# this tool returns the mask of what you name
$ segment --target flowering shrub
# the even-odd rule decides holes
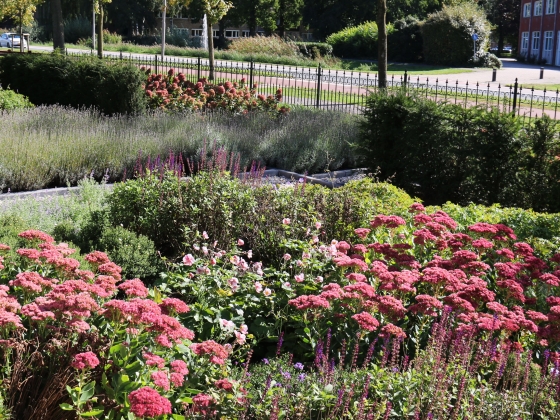
[[[63,243],[57,244],[50,235],[33,229],[18,234],[27,247],[14,250],[0,243],[0,351],[3,384],[10,384],[5,390],[6,400],[14,403],[10,408],[15,418],[35,418],[38,414],[65,418],[60,410],[74,411],[80,417],[126,418],[129,412],[139,418],[164,416],[173,413],[176,420],[188,412],[195,396],[211,382],[223,380],[227,374],[231,349],[213,341],[191,344],[196,335],[178,321],[177,316],[190,310],[183,301],[163,296],[157,291],[151,291],[138,279],[122,280],[121,268],[109,260],[106,254],[96,251],[85,256],[87,267],[81,268],[79,262],[70,256],[76,252]],[[28,399],[31,388],[41,404]],[[28,358],[38,352],[42,354],[41,358]]]
[[[216,84],[211,84],[204,78],[195,83],[189,81],[183,73],[176,73],[171,68],[167,75],[159,74],[149,74],[150,70],[146,71],[149,75],[145,89],[150,108],[158,108],[181,111],[186,110],[220,109],[235,113],[246,113],[250,111],[258,110],[284,114],[290,110],[287,106],[279,106],[282,99],[282,90],[278,89],[275,95],[267,95],[257,94],[256,83],[250,89],[246,84],[246,79],[242,78],[239,82],[227,82]]]

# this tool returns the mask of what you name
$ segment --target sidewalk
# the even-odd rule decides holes
[[[447,80],[454,83],[457,81],[462,85],[468,82],[471,86],[477,83],[482,84],[486,87],[489,83],[491,88],[497,89],[499,85],[503,88],[505,86],[514,83],[517,77],[518,83],[525,88],[529,88],[533,85],[552,84],[560,84],[560,67],[532,65],[518,62],[513,59],[502,59],[503,65],[502,69],[497,69],[497,75],[496,82],[492,82],[492,69],[484,68],[478,68],[468,73],[463,73],[433,76],[419,76],[424,78],[429,77],[431,82],[438,78],[440,82]],[[543,79],[539,79],[541,67],[544,67],[544,75]],[[412,76],[413,81],[417,76]]]

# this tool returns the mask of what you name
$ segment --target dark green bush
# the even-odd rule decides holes
[[[431,14],[422,25],[424,59],[426,63],[457,66],[463,66],[472,63],[473,53],[473,41],[471,37],[473,33],[478,33],[477,50],[480,55],[487,50],[491,27],[483,10],[473,2],[465,2],[455,6],[444,7],[441,11]]]
[[[146,99],[142,87],[145,78],[143,73],[137,68],[131,65],[111,64],[91,57],[71,58],[57,54],[31,54],[25,55],[13,54],[0,59],[0,83],[5,86],[9,86],[26,96],[36,105],[50,105],[57,104],[78,107],[94,107],[106,114],[116,114],[120,113],[135,114],[143,112],[146,108]]]
[[[420,22],[415,17],[409,16],[401,20],[394,22],[394,30],[388,36],[387,42],[388,44],[388,59],[392,61],[403,62],[419,62],[423,60],[423,42]]]
[[[11,90],[4,90],[0,85],[0,111],[9,110],[19,109],[24,108],[32,108],[33,104],[29,100],[28,98]]]
[[[394,94],[374,94],[369,97],[360,139],[357,144],[365,166],[372,168],[380,168],[382,177],[394,176],[393,181],[396,185],[432,204],[439,204],[449,201],[464,205],[472,202],[486,204],[500,203],[505,206],[531,208],[541,211],[560,211],[559,195],[560,161],[554,158],[560,153],[557,123],[546,117],[536,122],[527,129],[523,129],[518,118],[506,113],[477,108],[463,108],[458,105],[438,103],[401,92]]]
[[[334,55],[338,57],[347,58],[376,58],[378,46],[378,30],[376,22],[367,22],[358,26],[346,28],[327,37],[326,42],[332,46]],[[393,31],[393,27],[388,24],[388,35]]]
[[[187,251],[189,245],[199,240],[195,235],[206,231],[212,241],[217,240],[219,247],[225,247],[240,238],[244,239],[247,249],[252,249],[256,259],[273,260],[281,250],[280,245],[288,238],[305,240],[307,229],[318,221],[322,222],[325,236],[329,239],[344,237],[351,234],[355,228],[363,226],[378,213],[406,213],[406,209],[413,201],[405,192],[389,185],[376,183],[371,180],[348,184],[344,187],[332,190],[320,186],[302,185],[297,188],[277,188],[271,185],[252,186],[235,179],[214,173],[202,173],[183,183],[169,173],[161,179],[157,174],[117,185],[109,198],[109,219],[112,226],[122,226],[134,232],[148,236],[156,245],[157,249],[167,256],[174,257]],[[290,228],[286,229],[282,222],[284,218],[291,218]]]
[[[299,41],[294,43],[299,49],[300,53],[304,56],[313,59],[331,56],[333,53],[333,46],[327,43],[313,42],[303,42]]]
[[[87,39],[87,38],[91,39],[92,32],[92,28],[91,21],[87,17],[83,16],[75,16],[70,18],[69,18],[64,21],[64,39],[66,43],[76,44],[80,40]]]

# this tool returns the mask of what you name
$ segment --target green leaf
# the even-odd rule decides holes
[[[185,420],[185,417],[182,415],[176,414],[172,414],[173,419],[176,420]]]
[[[74,410],[74,406],[67,403],[63,403],[59,404],[60,408],[67,411],[72,411]]]
[[[104,410],[102,409],[95,409],[90,411],[82,413],[81,414],[82,417],[92,417],[97,416],[104,413]]]
[[[85,402],[89,400],[94,394],[95,390],[95,381],[87,383],[83,388],[79,400],[81,402]]]

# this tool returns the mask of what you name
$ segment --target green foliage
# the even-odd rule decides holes
[[[107,253],[113,262],[122,267],[123,275],[127,278],[140,278],[145,281],[149,281],[155,279],[163,269],[163,265],[156,252],[153,241],[142,235],[138,235],[133,232],[127,230],[120,226],[105,228],[98,240],[98,244],[94,249],[101,250]]]
[[[235,51],[242,54],[267,54],[288,57],[296,57],[300,56],[299,47],[293,42],[285,40],[276,35],[271,36],[266,36],[246,37],[238,38],[232,41],[228,47],[228,50]]]
[[[414,201],[401,190],[389,185],[376,183],[371,180],[350,183],[341,188],[330,190],[320,186],[301,185],[294,188],[276,188],[270,185],[252,186],[216,173],[211,172],[198,174],[184,182],[169,174],[162,178],[155,174],[117,185],[109,198],[109,219],[112,226],[121,225],[130,230],[149,237],[164,255],[175,256],[185,252],[187,246],[195,240],[197,233],[205,232],[222,247],[226,246],[242,238],[257,257],[267,261],[277,259],[278,247],[284,241],[290,239],[304,239],[307,227],[321,220],[326,235],[331,239],[351,234],[354,229],[365,224],[377,213],[387,211],[402,213]],[[284,218],[290,218],[293,229],[286,231],[281,223]]]
[[[23,95],[17,93],[12,90],[5,90],[0,87],[0,111],[5,111],[24,108],[32,108],[33,104],[29,100],[28,98]]]
[[[0,60],[0,83],[10,86],[28,97],[35,104],[50,105],[54,104],[67,105],[75,107],[94,107],[106,114],[116,114],[120,113],[135,114],[143,112],[146,107],[146,100],[142,88],[144,81],[144,75],[139,69],[131,65],[120,65],[109,64],[91,57],[83,57],[79,59],[72,59],[58,54],[18,55],[13,54]]]
[[[332,46],[334,55],[338,57],[351,58],[373,58],[377,57],[377,50],[378,30],[376,22],[367,22],[358,26],[348,27],[338,32],[332,34],[327,37],[326,42]],[[392,31],[388,25],[388,34]]]
[[[313,42],[302,42],[298,41],[294,43],[299,49],[300,53],[304,56],[313,59],[315,59],[332,55],[333,51],[333,46],[327,43]]]
[[[429,16],[427,20],[422,24],[422,32],[424,48],[424,58],[426,63],[459,66],[467,65],[473,57],[473,45],[472,34],[476,33],[479,38],[477,42],[477,51],[481,54],[487,49],[490,33],[490,25],[483,10],[473,3],[465,2],[457,5],[446,7],[442,10]]]
[[[113,33],[108,30],[104,30],[103,33],[103,41],[104,43],[117,44],[122,44],[122,36],[116,33]]]
[[[388,34],[388,59],[392,61],[411,63],[412,62],[419,62],[423,60],[423,42],[421,30],[421,22],[412,16],[408,16],[393,23],[394,27],[394,31]]]
[[[438,103],[401,92],[394,95],[373,94],[369,97],[360,139],[357,144],[365,165],[371,168],[380,167],[382,176],[394,176],[394,183],[408,192],[419,196],[429,203],[441,203],[450,201],[464,205],[473,202],[489,205],[498,202],[505,206],[514,206],[545,211],[560,211],[558,196],[560,162],[553,157],[560,154],[557,123],[545,117],[526,129],[521,129],[521,120],[506,113],[477,108],[463,108],[457,105]]]
[[[91,22],[87,17],[83,16],[74,16],[69,18],[64,21],[64,41],[73,44],[77,44],[79,40],[87,39],[91,39],[92,31],[92,26]]]

